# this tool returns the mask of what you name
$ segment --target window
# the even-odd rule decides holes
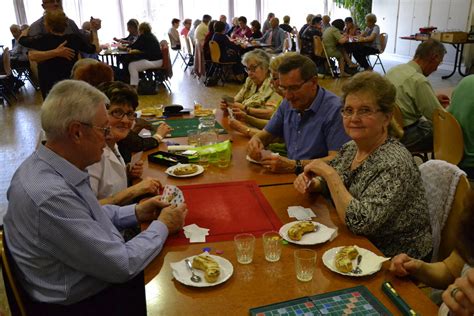
[[[221,14],[225,14],[228,18],[229,23],[229,19],[228,12],[229,12],[228,1],[220,0],[208,0],[204,1],[200,0],[183,0],[183,13],[185,18],[198,19],[202,20],[202,15],[207,14],[211,16],[213,20],[218,20]]]
[[[159,41],[164,40],[168,40],[168,31],[171,26],[171,21],[174,17],[179,18],[179,1],[155,0],[122,0],[123,7],[124,21],[125,25],[127,21],[132,18],[136,18],[140,22],[146,22],[150,23],[152,27],[152,31],[158,39]],[[127,36],[128,34],[122,34]]]
[[[0,43],[6,47],[12,48],[12,41],[13,37],[9,31],[10,25],[17,23],[14,13],[13,1],[3,1],[2,5],[2,9],[0,11],[0,29],[5,31],[0,33]],[[0,54],[2,53],[0,50]]]
[[[269,12],[273,12],[279,18],[280,24],[283,23],[283,16],[287,15],[290,16],[290,25],[295,26],[299,29],[306,23],[306,18],[308,14],[324,14],[324,1],[291,0],[291,5],[288,5],[288,0],[262,0],[262,20],[265,20]]]
[[[100,43],[108,43],[112,42],[113,37],[122,37],[122,27],[126,30],[126,26],[122,26],[120,18],[119,5],[119,0],[103,0],[99,1],[95,0],[82,0],[79,7],[80,13],[80,17],[75,21],[80,29],[84,21],[89,21],[91,17],[98,18],[102,20],[101,28],[98,33]]]
[[[250,22],[256,19],[258,20],[256,12],[256,1],[254,0],[234,0],[234,12],[236,17],[242,16],[246,16],[248,23],[246,24],[250,25]],[[228,21],[229,23],[232,21]]]

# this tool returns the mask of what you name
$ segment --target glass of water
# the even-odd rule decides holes
[[[312,281],[314,271],[316,266],[316,260],[317,254],[315,251],[308,249],[299,249],[294,251],[295,263],[295,270],[297,279],[304,282]]]
[[[247,233],[239,234],[234,237],[234,243],[236,252],[237,260],[240,264],[249,264],[253,261],[254,247],[255,243],[255,239],[254,235]]]

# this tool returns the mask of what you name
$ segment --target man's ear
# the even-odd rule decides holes
[[[79,122],[71,122],[68,127],[67,129],[70,140],[75,143],[80,143],[82,139],[83,135],[83,131]]]

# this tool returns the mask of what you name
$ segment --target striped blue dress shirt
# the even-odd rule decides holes
[[[91,190],[88,173],[79,169],[63,158],[44,146],[40,146],[16,171],[7,194],[9,202],[7,213],[4,219],[4,229],[7,243],[18,268],[18,278],[25,289],[34,300],[67,305],[78,302],[101,291],[112,283],[122,283],[132,278],[144,269],[147,265],[161,250],[168,235],[167,227],[160,221],[153,221],[147,229],[126,243],[118,230],[137,224],[133,205],[121,207],[111,205],[101,206]]]

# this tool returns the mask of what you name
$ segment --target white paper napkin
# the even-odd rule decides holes
[[[183,228],[185,236],[190,240],[190,243],[201,243],[206,242],[206,236],[209,235],[209,229],[205,228],[202,228],[195,224],[191,224],[184,227]]]
[[[317,217],[311,208],[305,208],[301,206],[289,206],[287,210],[288,212],[289,217],[295,218],[298,220],[311,220],[312,217]]]

